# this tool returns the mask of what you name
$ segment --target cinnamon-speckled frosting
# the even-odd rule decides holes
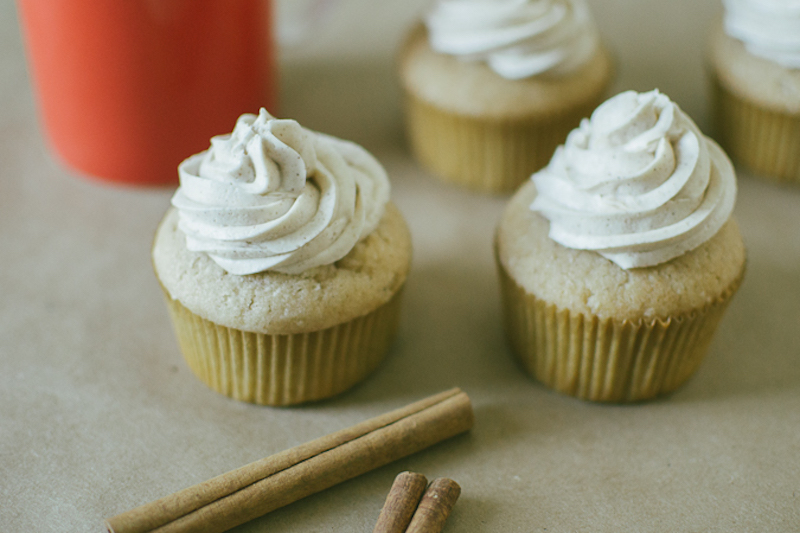
[[[624,268],[647,267],[668,261],[695,248],[715,235],[728,219],[733,209],[736,192],[734,169],[724,152],[712,141],[704,136],[693,122],[666,96],[656,90],[646,93],[624,92],[608,100],[568,136],[566,143],[557,149],[549,165],[532,177],[539,193],[530,207],[550,220],[550,238],[566,247],[595,251]]]
[[[275,119],[262,108],[259,115],[245,114],[239,118],[232,133],[212,138],[209,150],[188,158],[179,167],[180,185],[171,202],[180,212],[179,228],[186,236],[186,246],[191,251],[207,253],[217,264],[231,274],[246,275],[270,270],[292,274],[338,261],[378,226],[389,198],[389,183],[384,169],[371,155],[358,145],[303,128],[296,121]]]

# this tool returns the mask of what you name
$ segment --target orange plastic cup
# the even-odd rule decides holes
[[[50,144],[62,161],[75,170],[104,180],[135,185],[177,185],[177,165],[187,157],[208,147],[210,137],[230,130],[241,113],[256,112],[261,105],[273,110],[277,85],[269,0],[17,0],[40,117]]]

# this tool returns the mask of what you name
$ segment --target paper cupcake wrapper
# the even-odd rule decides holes
[[[506,332],[516,356],[530,375],[550,388],[586,400],[605,402],[631,402],[649,399],[677,388],[695,372],[707,352],[714,333],[730,300],[740,284],[742,276],[714,302],[700,309],[664,320],[636,321],[605,319],[561,309],[528,293],[512,280],[498,260]]]
[[[368,314],[320,331],[284,335],[255,333],[222,326],[194,314],[164,291],[183,357],[195,375],[213,390],[235,399],[263,405],[284,406],[327,398],[343,392],[368,376],[381,362],[397,329],[402,289],[390,301]]]
[[[713,113],[713,124],[717,140],[735,162],[750,170],[756,175],[780,182],[800,184],[800,114],[785,113],[761,107],[740,97],[728,89],[713,75],[712,109]]]
[[[569,132],[579,125],[581,119],[589,115],[595,106],[594,102],[569,114],[537,119],[512,120],[482,119],[443,111],[409,93],[406,97],[406,118],[409,141],[415,158],[432,173],[443,180],[483,192],[493,193],[510,192],[548,163],[556,147],[564,142]]]

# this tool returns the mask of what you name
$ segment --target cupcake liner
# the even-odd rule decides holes
[[[589,115],[598,101],[567,114],[533,119],[490,119],[461,115],[441,110],[407,92],[406,99],[406,117],[410,144],[414,155],[421,164],[442,180],[484,192],[496,193],[513,191],[533,173],[548,163],[556,147],[565,141],[568,133],[579,124],[581,119]]]
[[[165,292],[166,299],[184,358],[195,375],[213,390],[238,400],[264,405],[290,405],[331,397],[348,389],[363,379],[377,367],[384,357],[397,328],[402,289],[385,304],[368,314],[323,330],[305,333],[272,335],[244,331],[219,325],[195,314]]]
[[[506,332],[516,356],[530,375],[550,388],[586,400],[605,402],[631,402],[648,399],[676,389],[695,372],[707,352],[715,330],[729,302],[741,283],[742,275],[716,300],[702,308],[679,316],[662,319],[636,321],[605,319],[559,308],[528,293],[509,277],[502,264],[498,261]]]
[[[717,140],[734,161],[756,174],[779,182],[800,184],[800,114],[792,114],[765,108],[744,99],[727,89],[716,76],[712,76],[713,80],[713,124]]]

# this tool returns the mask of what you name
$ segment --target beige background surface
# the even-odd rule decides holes
[[[331,401],[288,410],[244,405],[212,393],[191,375],[180,356],[149,260],[150,241],[172,191],[103,186],[73,175],[51,159],[37,124],[12,0],[0,2],[0,531],[72,532],[101,530],[102,519],[239,466],[453,386],[460,386],[473,398],[477,420],[472,433],[366,475],[235,529],[239,532],[370,532],[394,475],[404,469],[457,479],[464,490],[445,531],[494,532],[744,531],[789,532],[800,530],[800,190],[784,189],[742,175],[736,212],[749,250],[749,271],[698,374],[677,393],[646,405],[596,406],[550,392],[521,374],[503,341],[490,240],[505,199],[480,197],[433,181],[410,159],[402,137],[399,96],[390,60],[398,37],[422,3],[350,1],[311,40],[284,51],[282,115],[299,119],[304,125],[360,141],[385,164],[393,180],[394,198],[409,220],[416,249],[400,334],[387,360],[366,383]],[[618,60],[619,88],[662,89],[706,126],[706,107],[701,54],[706,30],[719,7],[713,1],[594,0],[595,15]]]

